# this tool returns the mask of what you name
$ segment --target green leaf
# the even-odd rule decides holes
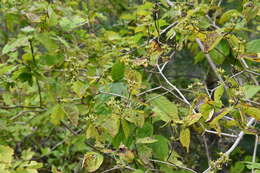
[[[35,37],[36,39],[37,40],[46,48],[48,52],[53,53],[55,53],[58,49],[59,48],[55,41],[53,36],[52,35],[52,34],[46,32],[44,33],[37,34]]]
[[[99,169],[99,168],[103,162],[104,158],[103,155],[100,154],[95,152],[87,152],[84,156],[83,167],[86,168],[87,171],[89,172],[93,172]]]
[[[64,31],[70,31],[85,24],[86,23],[86,19],[83,18],[79,16],[74,15],[76,16],[68,17],[63,17],[60,19],[59,24]]]
[[[158,94],[151,94],[150,93],[149,98],[153,100],[149,101],[151,102],[152,106],[154,106],[155,109],[154,109],[156,113],[158,113],[165,122],[169,122],[171,120],[179,120],[178,114],[178,110],[176,105],[168,100],[167,98]],[[163,117],[163,114],[167,115],[165,116],[167,117]]]
[[[136,132],[136,136],[139,138],[141,138],[148,137],[153,135],[153,125],[150,123],[146,122],[142,128],[138,128]]]
[[[13,159],[13,155],[14,153],[13,149],[8,146],[0,145],[0,163],[12,164],[11,163]]]
[[[152,156],[152,149],[146,145],[139,145],[141,144],[137,145],[137,149],[139,158],[146,164],[150,163],[149,162],[149,160]]]
[[[244,86],[245,94],[246,99],[250,99],[251,98],[255,95],[260,91],[260,86],[250,85],[246,85]]]
[[[10,53],[8,52],[14,51],[18,48],[22,46],[27,46],[29,45],[29,41],[28,40],[32,37],[26,36],[20,36],[22,37],[18,38],[17,39],[7,43],[3,48],[2,53],[3,54]]]
[[[180,134],[180,141],[183,147],[184,147],[187,149],[187,153],[189,151],[190,139],[190,132],[189,128],[182,128]]]
[[[49,66],[56,65],[62,63],[64,60],[64,56],[60,54],[54,54],[52,55],[48,54],[44,54],[44,55],[40,57],[40,61],[44,64],[48,65]]]
[[[144,171],[139,169],[136,170],[131,173],[144,173]]]
[[[21,159],[22,158],[24,160],[28,160],[28,161],[33,157],[34,153],[35,152],[32,152],[30,148],[28,150],[24,150],[22,153]]]
[[[53,109],[53,110],[50,117],[50,122],[54,124],[55,125],[60,125],[60,123],[64,118],[66,114],[63,109],[63,107],[59,104],[57,104]]]
[[[123,63],[118,62],[113,65],[111,73],[112,77],[113,80],[116,81],[123,79],[124,75],[125,67]]]
[[[235,9],[231,9],[233,10],[230,10],[224,13],[221,17],[219,21],[220,24],[223,24],[228,21],[232,18],[236,16],[239,17],[237,16],[242,16],[242,14],[236,10]]]
[[[130,129],[129,124],[126,120],[122,119],[121,122],[122,127],[125,137],[128,138],[130,134]]]
[[[145,144],[157,142],[157,139],[156,139],[149,137],[145,137],[143,138],[138,138],[136,142],[136,144]]]
[[[161,160],[165,160],[167,157],[169,153],[169,146],[168,146],[169,144],[168,139],[163,136],[159,135],[155,135],[154,138],[157,139],[157,142],[150,144],[149,145],[153,150],[153,155],[157,158]]]
[[[247,43],[246,46],[246,52],[251,53],[260,53],[260,39],[255,39],[257,40],[253,40]]]

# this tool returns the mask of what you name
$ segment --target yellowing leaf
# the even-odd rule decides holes
[[[14,152],[13,149],[8,146],[0,145],[0,163],[2,163],[11,164],[13,157]]]
[[[260,53],[255,53],[251,54],[243,54],[239,56],[239,58],[243,58],[247,59],[251,61],[258,62],[260,62]]]
[[[103,126],[111,136],[114,137],[116,136],[119,130],[120,126],[120,117],[118,115],[114,114],[102,124],[102,128]]]
[[[73,83],[72,88],[72,89],[78,96],[79,97],[81,98],[85,95],[87,87],[84,83],[80,81],[77,81]]]
[[[96,171],[100,167],[103,162],[104,158],[103,155],[100,154],[95,152],[87,152],[84,156],[84,157],[82,165],[88,172],[92,172]]]
[[[192,114],[187,116],[186,118],[185,116],[185,122],[187,126],[189,126],[195,123],[200,120],[200,119],[202,116],[202,114],[200,113],[195,113],[197,114]]]
[[[189,128],[182,128],[180,134],[180,141],[183,147],[184,147],[187,149],[187,153],[189,151],[190,139],[190,132]]]
[[[222,40],[223,36],[215,31],[211,32],[209,32],[206,34],[206,38],[207,39],[203,40],[204,50],[206,52],[208,52],[215,48],[221,40]]]
[[[149,137],[143,137],[145,138],[141,138],[137,139],[136,143],[139,144],[144,144],[157,142],[157,139],[156,139]]]
[[[218,121],[231,111],[233,108],[231,107],[227,108],[225,108],[220,110],[220,111],[216,112],[215,111],[213,115],[213,119],[210,123],[210,125],[213,125],[218,123]]]
[[[220,99],[222,96],[224,92],[224,85],[223,84],[218,87],[217,88],[214,93],[214,100],[218,102],[221,101]]]
[[[260,109],[255,107],[253,107],[249,105],[244,104],[240,104],[236,106],[239,108],[243,111],[243,112],[249,116],[254,118],[258,121],[260,121]]]
[[[64,110],[68,116],[69,119],[74,126],[77,126],[78,125],[79,115],[79,111],[76,105],[68,104],[67,104],[63,106]]]
[[[57,104],[53,109],[53,110],[50,117],[50,122],[54,124],[54,125],[58,125],[60,124],[60,120],[61,122],[64,118],[66,113],[64,111],[61,105],[59,104]]]

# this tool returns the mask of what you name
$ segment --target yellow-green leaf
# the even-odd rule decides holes
[[[260,109],[255,107],[253,107],[249,105],[243,104],[241,104],[237,106],[239,108],[245,113],[249,116],[254,118],[258,121],[260,121]]]
[[[145,138],[141,138],[137,139],[136,143],[139,144],[145,144],[157,142],[159,140],[149,137],[143,137]]]
[[[106,120],[102,125],[111,136],[114,137],[116,136],[119,130],[120,126],[120,117],[118,115],[114,114]]]
[[[190,132],[189,128],[182,128],[180,134],[180,141],[183,147],[184,147],[187,149],[187,153],[189,151],[190,139]]]
[[[87,87],[84,83],[80,81],[77,81],[73,83],[72,88],[72,89],[78,96],[79,97],[81,98],[85,95]]]
[[[13,149],[8,146],[0,145],[0,163],[4,163],[9,164],[12,162],[14,152]]]
[[[100,154],[95,152],[88,152],[84,155],[83,166],[88,172],[93,172],[99,169],[99,168],[103,162],[104,158],[103,155]]]
[[[64,111],[61,105],[59,104],[57,104],[53,109],[52,114],[51,112],[50,122],[54,124],[55,125],[60,125],[60,123],[64,118],[66,113]]]
[[[257,94],[260,90],[260,86],[250,85],[245,85],[244,87],[245,93],[245,97],[248,99],[252,98],[253,96]]]
[[[219,86],[218,86],[214,93],[214,100],[218,102],[220,101],[222,100],[220,100],[224,92],[224,85],[222,84]]]
[[[202,114],[200,113],[195,113],[197,114],[192,114],[187,116],[186,118],[185,116],[185,123],[188,127],[189,126],[195,123],[200,120],[200,119],[202,116]]]

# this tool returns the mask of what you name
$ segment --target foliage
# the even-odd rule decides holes
[[[247,160],[248,152],[242,147],[244,134],[259,136],[260,104],[259,90],[260,63],[260,3],[256,0],[228,1],[214,0],[142,0],[90,0],[86,1],[78,0],[1,0],[0,5],[0,116],[0,173],[34,173],[39,172],[68,173],[113,171],[143,173],[141,172],[207,172],[221,170],[228,172],[239,172],[260,168],[255,151],[251,160]],[[251,140],[249,144],[251,154],[259,141]],[[238,160],[238,156],[243,156],[243,160]]]

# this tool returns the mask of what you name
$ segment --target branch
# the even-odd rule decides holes
[[[174,3],[169,0],[165,0],[170,7],[173,7],[174,4],[172,4]]]
[[[196,42],[197,42],[201,50],[204,54],[206,57],[209,64],[216,75],[219,81],[224,84],[225,89],[227,90],[228,87],[226,86],[224,81],[220,74],[217,72],[217,68],[213,61],[211,57],[208,53],[205,52],[205,48],[203,44],[202,43],[199,38],[196,38]]]
[[[166,82],[168,84],[178,93],[185,103],[189,105],[190,107],[191,105],[187,99],[185,97],[180,91],[177,87],[170,82],[169,81],[163,73],[161,68],[160,68],[158,64],[155,66],[157,66],[157,70],[158,69],[160,74]],[[165,66],[167,63],[167,62],[163,65],[164,68]]]
[[[253,155],[252,162],[255,163],[256,161],[256,156],[258,144],[258,136],[256,133],[255,138],[255,142]],[[254,173],[254,169],[252,169],[252,173]]]
[[[238,136],[236,140],[230,148],[229,150],[225,152],[223,156],[218,159],[219,160],[223,159],[223,157],[228,156],[230,155],[232,151],[236,148],[242,139],[244,135],[244,133],[245,132],[241,131]],[[247,124],[247,127],[251,126],[255,121],[254,117],[253,119],[252,117]],[[212,166],[210,166],[202,173],[208,173],[212,170]]]
[[[206,129],[205,132],[213,134],[218,134],[229,137],[237,138],[239,136],[235,135],[234,135],[226,133],[221,133],[223,132],[220,133],[215,131],[209,130]]]
[[[43,108],[40,106],[29,106],[19,105],[15,105],[13,106],[0,106],[0,109],[8,109],[6,110],[11,109],[24,108],[28,108],[32,109]]]
[[[150,159],[149,160],[153,162],[160,163],[172,166],[180,168],[194,173],[198,173],[197,172],[189,168],[182,166],[167,162],[158,160]]]

